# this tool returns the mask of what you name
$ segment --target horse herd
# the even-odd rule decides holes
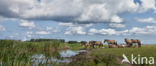
[[[108,43],[108,47],[111,48],[126,48],[131,47],[135,48],[137,46],[132,44],[137,44],[139,48],[140,46],[141,48],[141,41],[138,39],[128,39],[126,38],[124,39],[126,44],[122,44],[118,45],[116,40],[112,40],[106,39],[105,38],[104,43],[107,42]],[[81,42],[82,44],[85,48],[89,47],[96,48],[96,46],[104,48],[103,45],[104,44],[100,41],[91,41],[87,42],[83,41],[85,42]]]

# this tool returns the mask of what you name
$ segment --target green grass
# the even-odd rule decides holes
[[[66,43],[66,45],[70,47],[70,49],[74,50],[78,50],[84,48],[80,43],[72,44],[70,44]]]
[[[111,54],[117,56],[122,56],[123,52],[125,55],[131,55],[132,54],[136,55],[140,54],[141,56],[145,56],[149,57],[152,56],[156,57],[156,51],[155,53],[156,49],[156,45],[154,46],[152,46],[148,47],[144,45],[145,46],[143,46],[140,48],[109,48],[99,49],[93,50],[93,52],[91,53],[96,54]]]
[[[35,54],[43,54],[48,58],[52,57],[59,58],[60,58],[58,51],[68,49],[75,50],[79,50],[85,48],[83,47],[82,47],[80,43],[72,44],[64,43],[56,41],[51,42],[53,41],[34,42],[24,42],[12,40],[0,40],[0,63],[1,61],[3,62],[3,66],[31,66],[32,64],[31,60],[31,56]],[[69,64],[69,66],[74,66],[72,65],[81,66],[115,66],[123,66],[123,65],[116,61],[116,57],[122,58],[122,54],[124,54],[130,59],[131,54],[134,54],[135,56],[139,54],[143,57],[143,56],[147,57],[151,57],[151,56],[156,58],[156,45],[144,45],[140,48],[108,48],[108,47],[106,44],[103,49],[92,49],[90,54],[88,54],[80,56],[77,57],[77,61],[74,61]],[[58,63],[54,63],[51,65],[58,66],[60,65]],[[156,64],[156,59],[155,62]]]
[[[102,55],[100,56],[104,56],[108,57],[105,55],[109,55],[107,56],[111,55],[115,57],[123,58],[122,55],[124,54],[129,58],[127,59],[131,59],[131,54],[132,54],[136,57],[138,57],[139,54],[141,57],[154,57],[156,60],[156,45],[144,45],[140,48],[108,48],[106,45],[107,48],[102,49],[98,49],[92,50],[92,55],[95,56],[97,55],[98,56]],[[112,59],[114,59],[113,57]],[[155,62],[156,64],[156,61]]]

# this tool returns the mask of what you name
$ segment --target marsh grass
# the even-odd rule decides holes
[[[26,42],[11,40],[0,40],[0,62],[2,62],[3,66],[32,66],[33,63],[31,57],[35,54],[43,54],[47,57],[45,58],[52,58],[50,57],[59,58],[57,59],[61,58],[59,54],[60,49],[61,50],[63,50],[67,49],[78,50],[85,48],[79,43],[72,44],[64,43],[57,41],[50,41],[32,42]],[[68,64],[68,66],[74,66],[72,65],[79,66],[124,66],[116,61],[116,57],[122,58],[122,55],[123,53],[130,59],[131,54],[134,54],[135,56],[139,54],[142,56],[148,57],[152,57],[151,56],[156,58],[156,46],[154,45],[144,45],[140,48],[108,48],[108,46],[106,45],[103,46],[106,48],[100,49],[92,49],[90,54],[81,55],[77,57],[76,56],[76,60]],[[60,64],[54,62],[52,63],[47,63],[47,65],[54,66],[59,66]],[[39,66],[40,66],[44,65],[40,63]],[[140,65],[143,66],[149,66],[147,65]],[[64,65],[63,63],[62,65]],[[154,64],[153,66],[155,66]],[[156,61],[155,62],[156,64]]]
[[[60,58],[60,56],[58,52],[56,51],[60,51],[59,50],[64,48],[65,44],[57,41],[50,42],[52,41],[36,42],[24,42],[12,40],[0,40],[0,60],[2,61],[3,65],[4,66],[29,66],[32,64],[31,60],[31,56],[35,54],[41,54],[39,53],[45,54],[45,55],[47,58],[49,57],[53,57],[51,56],[58,58]]]

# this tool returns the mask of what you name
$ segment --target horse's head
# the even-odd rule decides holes
[[[125,40],[128,40],[128,38],[125,38]]]

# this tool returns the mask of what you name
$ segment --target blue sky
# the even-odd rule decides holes
[[[124,38],[128,38],[133,39],[131,38],[139,39],[145,44],[156,44],[155,38],[156,36],[156,0],[103,0],[22,0],[24,1],[16,0],[11,0],[7,1],[5,0],[1,0],[0,3],[0,39],[7,39],[24,40],[22,41],[28,40],[32,38],[44,38],[61,39],[65,39],[66,41],[73,40],[81,41],[84,40],[88,41],[93,40],[103,41],[105,39],[111,39],[116,40],[120,43],[124,43]]]

